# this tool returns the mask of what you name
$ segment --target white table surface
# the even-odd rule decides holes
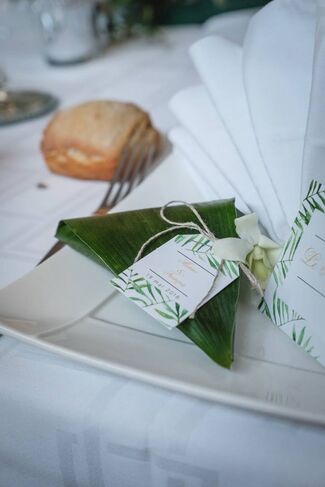
[[[0,338],[0,487],[86,486],[133,487],[218,487],[249,486],[320,487],[325,485],[325,433],[323,429],[212,404],[79,365],[5,337]],[[50,174],[45,167],[38,148],[41,132],[47,121],[44,118],[0,130],[0,286],[4,286],[34,267],[51,245],[56,224],[60,218],[88,214],[95,207],[106,187],[105,183],[83,182],[71,180]],[[179,89],[198,80],[187,54],[188,46],[204,33],[199,27],[169,29],[160,42],[137,41],[114,49],[104,57],[87,64],[68,68],[49,68],[36,56],[18,61],[6,53],[6,68],[11,67],[11,77],[16,79],[15,85],[49,90],[60,97],[62,106],[68,106],[85,100],[104,97],[135,101],[149,111],[155,124],[166,132],[175,122],[166,104],[170,96]],[[38,182],[46,182],[48,189],[37,189]]]

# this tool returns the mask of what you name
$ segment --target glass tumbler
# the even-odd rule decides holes
[[[41,0],[35,2],[34,8],[38,13],[45,41],[45,56],[49,63],[57,65],[61,65],[74,64],[86,61],[97,55],[107,43],[104,29],[99,31],[98,26],[97,11],[98,1],[94,0]]]

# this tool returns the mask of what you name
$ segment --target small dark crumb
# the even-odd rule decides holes
[[[40,189],[46,189],[48,188],[48,184],[45,182],[41,182],[43,181],[37,183],[37,188]]]

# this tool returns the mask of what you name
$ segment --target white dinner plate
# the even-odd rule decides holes
[[[96,367],[202,398],[263,412],[325,425],[325,370],[270,322],[257,311],[250,292],[244,287],[237,315],[234,364],[231,370],[224,369],[213,362],[178,330],[168,331],[121,295],[115,292],[109,282],[111,276],[105,269],[67,247],[24,277],[0,291],[0,328],[1,332],[34,345]],[[143,207],[158,206],[172,199],[181,199],[193,202],[202,201],[204,197],[186,172],[186,168],[172,153],[163,164],[116,209],[121,211]]]

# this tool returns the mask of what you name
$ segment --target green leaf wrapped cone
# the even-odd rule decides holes
[[[143,243],[157,233],[169,227],[160,217],[158,208],[108,214],[104,216],[80,218],[60,221],[57,231],[56,237],[117,275],[132,265],[137,254]],[[224,367],[230,368],[233,358],[233,345],[236,309],[239,293],[239,279],[237,279],[198,310],[194,319],[188,319],[179,325],[178,329],[182,332],[215,362]],[[203,203],[199,203],[194,205],[212,232],[219,238],[231,237],[236,236],[234,221],[237,216],[233,199]],[[180,222],[191,221],[195,218],[189,208],[183,205],[169,207],[165,214],[171,219]],[[159,237],[147,247],[146,253],[151,252],[177,234],[192,234],[194,230],[179,229]],[[157,326],[161,326],[157,321]]]

